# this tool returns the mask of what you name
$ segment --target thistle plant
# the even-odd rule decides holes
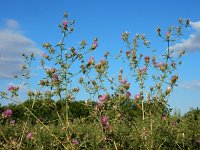
[[[14,111],[10,109],[6,109],[2,111],[1,124],[8,125],[9,130],[13,130],[15,137],[2,130],[0,141],[3,141],[0,146],[10,148],[9,146],[19,149],[35,148],[38,149],[128,149],[166,149],[171,143],[171,148],[186,148],[185,135],[178,116],[170,117],[170,109],[168,105],[168,100],[177,83],[179,77],[176,73],[176,69],[182,64],[181,59],[186,51],[175,52],[169,48],[182,36],[183,29],[189,27],[189,20],[179,19],[179,23],[178,27],[171,26],[164,32],[159,26],[156,30],[157,36],[163,40],[166,44],[166,48],[161,55],[157,55],[157,51],[152,45],[145,34],[136,34],[131,40],[131,34],[127,31],[121,34],[121,38],[126,46],[126,50],[121,49],[119,54],[115,57],[111,56],[109,51],[105,52],[101,59],[94,57],[93,52],[98,49],[99,41],[97,37],[90,43],[80,39],[79,46],[68,47],[66,40],[74,31],[74,20],[70,20],[67,13],[64,13],[63,19],[59,27],[62,37],[55,45],[48,42],[41,44],[46,51],[38,57],[33,54],[23,54],[25,62],[22,66],[22,76],[21,81],[26,81],[24,85],[28,87],[27,94],[27,99],[32,103],[30,108],[20,99],[20,87],[16,86],[12,86],[8,87],[8,91],[1,91],[0,96],[3,99],[7,99],[19,104],[25,111],[26,121],[21,123],[12,119]],[[77,99],[79,92],[81,95],[84,91],[88,97],[82,106],[88,110],[88,115],[79,119],[70,117],[70,105]],[[33,90],[30,83],[33,61],[39,61],[43,71],[44,77],[38,81],[39,90]],[[51,120],[45,120],[39,116],[35,110],[38,106],[37,103],[41,101],[42,108],[50,111],[55,119]],[[117,76],[113,76],[111,73],[113,69],[109,60],[113,58],[127,67],[125,68],[118,68]],[[147,49],[149,53],[145,54],[141,53],[139,49]],[[195,139],[198,146],[198,139]],[[6,137],[8,134],[10,138]]]

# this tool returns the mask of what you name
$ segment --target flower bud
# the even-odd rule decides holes
[[[190,22],[190,20],[188,18],[186,21],[186,26],[188,26]]]
[[[81,42],[81,47],[84,48],[85,48],[86,44],[86,42],[87,41],[83,40]]]
[[[166,39],[169,39],[171,35],[171,32],[167,32],[166,35]]]
[[[183,23],[183,19],[181,18],[180,17],[178,21],[180,22],[178,23]]]
[[[106,126],[108,123],[108,119],[104,114],[101,118],[101,122],[103,126]]]
[[[69,16],[68,15],[65,11],[64,16],[65,17]]]
[[[123,68],[120,68],[120,73],[123,73]]]
[[[156,86],[159,90],[161,88],[161,84],[157,83]]]
[[[171,87],[168,87],[165,92],[166,95],[170,94],[171,90]]]
[[[84,80],[81,76],[79,79],[79,83],[83,83]]]
[[[152,92],[153,91],[153,87],[150,87],[150,91]]]
[[[171,82],[172,84],[176,83],[176,82],[178,78],[177,74],[176,76],[175,74],[173,77],[172,75]]]
[[[134,95],[135,100],[139,100],[140,99],[140,95],[136,94],[137,95]]]
[[[142,34],[141,36],[141,40],[142,38],[144,41],[145,37],[145,34]]]
[[[150,57],[149,56],[145,56],[144,60],[145,58],[145,63],[149,63],[150,59]]]
[[[159,26],[156,30],[159,37],[161,35],[161,33],[160,35],[161,30]]]

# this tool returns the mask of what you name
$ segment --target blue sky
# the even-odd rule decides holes
[[[192,22],[191,27],[185,31],[183,36],[174,48],[185,48],[187,53],[183,60],[183,65],[178,69],[179,79],[179,85],[171,96],[169,101],[170,107],[180,109],[182,113],[188,111],[191,107],[195,108],[200,106],[200,69],[198,69],[200,64],[200,15],[199,11],[200,1],[192,0],[190,1],[186,0],[178,1],[169,0],[165,1],[155,0],[151,1],[145,0],[136,1],[130,0],[103,0],[99,1],[89,0],[84,1],[82,0],[36,0],[32,1],[22,0],[13,1],[9,0],[1,0],[0,11],[0,70],[0,90],[7,89],[8,84],[14,84],[16,81],[11,78],[13,73],[19,73],[19,67],[22,62],[21,55],[22,51],[35,51],[39,52],[44,49],[40,46],[43,42],[49,42],[56,44],[61,37],[61,35],[57,26],[62,20],[62,16],[65,11],[68,12],[69,16],[76,21],[75,26],[75,32],[67,41],[68,46],[70,47],[75,45],[83,39],[91,43],[94,37],[99,37],[99,47],[95,55],[96,57],[100,59],[106,50],[110,50],[111,54],[116,54],[124,45],[120,39],[121,33],[127,30],[134,36],[137,33],[145,33],[155,48],[165,50],[166,48],[164,44],[156,36],[155,29],[159,26],[164,28],[177,23],[178,18],[189,18]],[[34,78],[40,77],[37,73]]]

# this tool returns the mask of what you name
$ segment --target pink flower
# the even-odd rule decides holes
[[[122,84],[126,84],[127,82],[127,80],[126,79],[122,79],[121,82]]]
[[[99,66],[104,65],[105,61],[104,59],[101,59],[98,64]]]
[[[168,32],[166,34],[166,38],[170,38],[171,34],[172,33]]]
[[[122,75],[119,75],[118,78],[121,82],[122,79]]]
[[[97,48],[98,44],[97,40],[94,40],[93,44],[92,45],[91,50],[95,50]]]
[[[56,74],[53,74],[53,76],[54,80],[58,80],[58,74],[54,73]]]
[[[95,40],[93,45],[96,47],[98,46],[97,40],[96,42]]]
[[[94,57],[93,56],[89,58],[88,63],[93,64],[94,62]]]
[[[127,97],[129,98],[131,95],[132,94],[128,91],[126,94]]]
[[[145,34],[142,34],[141,37],[141,39],[145,39]]]
[[[136,94],[137,95],[134,95],[135,100],[139,100],[140,99],[140,95]]]
[[[146,63],[149,63],[150,57],[149,56],[145,56],[145,58],[144,58]]]
[[[50,72],[53,73],[57,72],[56,71],[56,68],[51,68]]]
[[[12,116],[13,114],[12,110],[10,109],[6,109],[2,114],[2,115],[4,118],[8,118]]]
[[[129,56],[131,52],[130,51],[126,51],[126,55]]]
[[[100,96],[99,99],[102,103],[106,100],[107,96],[104,94]]]
[[[171,65],[174,69],[176,67],[176,63],[174,62],[172,62]]]
[[[66,26],[68,25],[68,21],[63,21],[63,25]]]
[[[74,138],[73,140],[72,138],[72,143],[76,145],[80,144],[79,143],[79,141],[78,140]]]
[[[9,91],[13,91],[15,88],[16,87],[12,85],[11,84],[8,88]]]
[[[162,62],[158,64],[160,68],[161,67],[164,67],[166,64]]]
[[[108,124],[108,120],[106,116],[104,114],[101,118],[101,122],[103,126],[106,126]]]
[[[148,68],[144,67],[145,68],[141,68],[138,70],[139,74],[146,74],[146,72]]]
[[[33,135],[32,132],[29,132],[26,137],[28,140],[31,140]]]
[[[144,72],[148,69],[146,67],[142,68],[139,70]]]

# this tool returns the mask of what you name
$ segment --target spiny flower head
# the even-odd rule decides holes
[[[104,114],[101,118],[101,122],[103,126],[106,126],[108,123],[108,119]]]
[[[27,139],[30,140],[34,137],[33,136],[32,132],[29,132],[26,136]]]
[[[66,26],[68,25],[68,21],[64,20],[66,21],[63,21],[63,25]]]
[[[107,95],[104,94],[100,96],[99,97],[100,102],[104,102],[107,98]]]
[[[12,116],[13,115],[13,111],[10,109],[6,109],[5,112],[4,110],[2,114],[3,118],[8,118]]]
[[[140,95],[139,94],[135,94],[134,96],[135,100],[139,100],[140,99]]]

